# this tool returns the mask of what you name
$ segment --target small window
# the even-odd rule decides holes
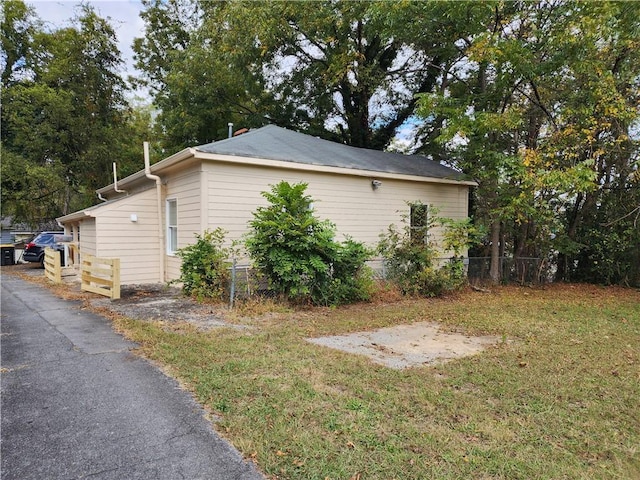
[[[177,200],[171,199],[167,201],[167,254],[173,254],[178,250],[177,241]]]
[[[411,239],[412,243],[420,243],[424,244],[427,243],[428,237],[428,206],[421,203],[410,204],[410,225]]]

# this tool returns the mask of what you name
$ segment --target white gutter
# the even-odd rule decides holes
[[[156,187],[158,221],[159,260],[160,282],[165,282],[165,267],[164,234],[162,210],[162,188],[161,179],[159,176],[151,174],[149,155],[149,142],[143,142],[144,154],[145,169],[144,171],[147,178],[155,181]]]
[[[154,164],[151,168],[155,173],[165,168],[170,167],[194,155],[195,150],[191,148],[186,148]],[[143,169],[125,178],[118,181],[119,187],[135,188],[133,187],[145,179],[145,170]],[[96,191],[98,194],[109,196],[114,190],[114,185],[112,184],[101,188]]]

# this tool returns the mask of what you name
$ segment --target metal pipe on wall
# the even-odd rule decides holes
[[[122,190],[118,188],[117,177],[116,162],[113,162],[113,167],[114,187],[114,191],[118,193],[128,193],[124,190]]]
[[[159,270],[160,282],[165,282],[165,263],[164,234],[162,208],[162,186],[161,179],[159,176],[151,174],[149,154],[149,143],[143,141],[145,169],[145,176],[151,180],[154,180],[156,185],[157,208],[158,216],[158,230],[159,252]]]

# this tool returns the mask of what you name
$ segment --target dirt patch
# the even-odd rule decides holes
[[[108,309],[122,315],[140,320],[172,322],[178,323],[183,322],[191,323],[202,329],[206,330],[217,327],[228,327],[239,328],[239,326],[227,323],[217,311],[222,307],[205,303],[200,303],[182,294],[180,289],[158,284],[144,284],[142,285],[129,285],[121,289],[121,298],[113,301],[107,298],[97,297],[90,298],[90,304],[95,307]]]
[[[391,368],[401,369],[416,366],[434,364],[461,357],[475,354],[486,348],[499,342],[501,338],[489,336],[474,337],[458,333],[441,332],[437,324],[424,322],[341,336],[332,336],[306,339],[312,343],[352,353],[366,355],[376,362]],[[113,301],[105,297],[80,292],[80,284],[72,281],[65,286],[72,295],[82,299],[92,307],[102,311],[107,310],[132,318],[143,320],[181,323],[188,322],[203,330],[207,330],[218,327],[245,328],[249,327],[226,322],[222,313],[223,306],[200,303],[181,294],[180,289],[160,284],[124,285],[121,290],[121,299]],[[43,270],[33,265],[17,265],[8,271],[26,277],[38,277],[44,279]]]
[[[396,369],[440,363],[453,359],[475,354],[500,341],[500,337],[488,336],[479,337],[440,331],[438,324],[423,322],[410,325],[401,325],[368,332],[353,333],[348,335],[317,338],[307,340],[313,343],[353,353],[367,355],[375,362]],[[143,320],[171,322],[188,322],[204,330],[218,327],[249,328],[228,323],[220,313],[220,306],[199,303],[181,293],[180,289],[156,284],[132,285],[122,288],[121,299],[113,301],[106,298],[94,297],[90,300],[91,305],[108,309],[126,316]]]
[[[334,336],[306,339],[312,343],[352,353],[367,355],[375,362],[391,368],[400,369],[416,366],[440,363],[453,359],[475,354],[500,341],[500,337],[488,336],[476,337],[456,333],[440,332],[438,324],[423,322],[414,324],[385,328],[370,332],[355,333],[342,336]]]
[[[2,273],[13,274],[28,280],[35,281],[47,287],[60,296],[70,299],[81,300],[86,307],[95,309],[99,312],[111,311],[117,314],[145,321],[159,321],[180,323],[185,322],[191,323],[201,329],[206,330],[217,327],[248,328],[225,322],[220,312],[224,306],[201,303],[183,295],[180,289],[162,284],[147,284],[127,285],[121,287],[121,298],[117,300],[81,291],[79,278],[75,276],[63,276],[64,285],[57,287],[44,279],[44,270],[36,264],[19,264],[14,266],[2,268]]]

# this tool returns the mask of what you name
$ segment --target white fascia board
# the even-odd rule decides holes
[[[85,218],[91,217],[93,216],[91,210],[82,210],[60,217],[56,218],[56,221],[61,224],[68,223],[81,220]]]
[[[459,180],[404,174],[398,174],[394,173],[328,166],[299,163],[290,161],[285,161],[259,158],[217,154],[202,152],[195,150],[194,154],[197,159],[249,165],[264,166],[287,169],[357,176],[372,178],[394,179],[430,183],[435,183],[474,186],[479,185],[474,181]]]

